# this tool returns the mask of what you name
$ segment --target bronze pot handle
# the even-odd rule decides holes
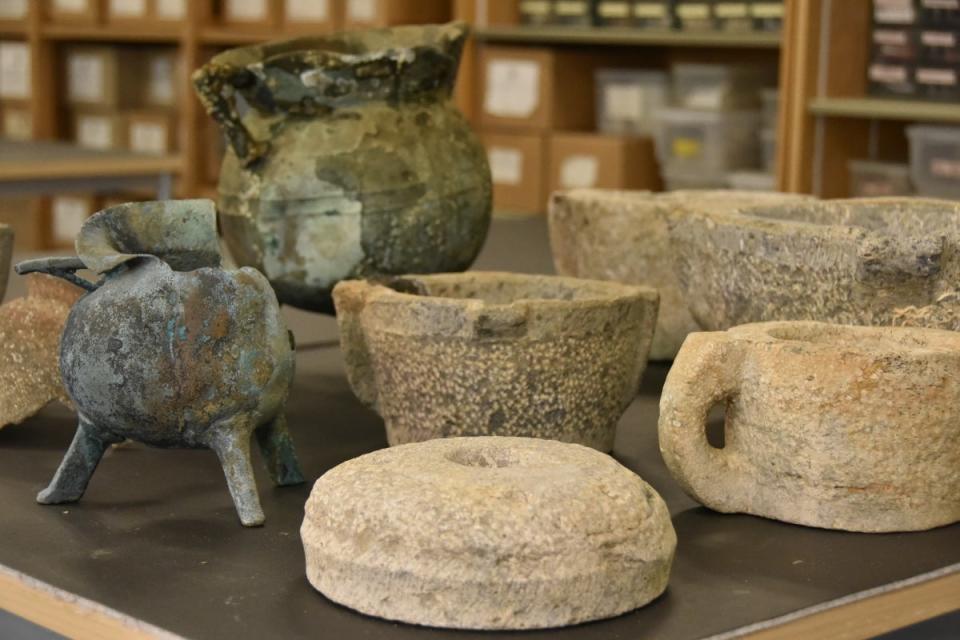
[[[94,283],[76,275],[76,271],[88,268],[79,257],[49,257],[23,261],[15,265],[15,271],[19,276],[37,272],[43,273],[57,277],[72,283],[88,291],[94,291],[100,287],[100,283]]]

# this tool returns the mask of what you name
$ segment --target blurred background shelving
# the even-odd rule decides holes
[[[935,134],[949,142],[959,137],[960,97],[952,98],[949,83],[960,71],[960,8],[935,0],[445,0],[0,0],[0,136],[20,140],[59,140],[103,153],[132,152],[152,157],[171,174],[174,195],[214,197],[223,139],[194,96],[188,73],[225,48],[284,38],[372,26],[463,20],[472,24],[474,35],[465,49],[455,99],[486,145],[493,170],[497,211],[529,214],[543,213],[550,190],[583,186],[644,189],[707,187],[771,188],[836,197],[934,189],[936,195],[950,195],[960,175],[952,176],[960,144],[931,156],[925,143]],[[0,218],[18,228],[19,241],[40,248],[59,244],[94,209],[119,200],[154,197],[153,189],[130,192],[86,192],[0,202]],[[943,172],[939,179],[925,180],[924,166]],[[883,84],[898,74],[911,80]]]

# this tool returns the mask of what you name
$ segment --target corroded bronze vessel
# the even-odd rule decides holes
[[[437,26],[413,26],[348,33],[239,48],[222,53],[194,74],[195,87],[207,111],[221,125],[229,143],[220,174],[219,191],[222,229],[231,253],[239,264],[256,267],[266,275],[282,302],[307,309],[333,312],[330,292],[338,280],[380,275],[464,270],[473,262],[485,238],[491,211],[491,181],[485,153],[467,123],[450,101],[467,27],[456,23]]]
[[[249,440],[255,433],[273,480],[282,485],[303,482],[283,412],[294,369],[293,343],[280,315],[278,302],[265,277],[254,269],[222,270],[212,202],[201,200],[126,204],[106,209],[87,220],[76,240],[77,258],[50,258],[19,263],[17,273],[41,271],[65,278],[89,291],[72,307],[60,342],[60,367],[67,392],[79,411],[79,423],[73,442],[48,488],[36,498],[45,505],[79,500],[108,445],[128,439],[159,447],[210,448],[218,455],[242,524],[257,525],[264,521],[250,461]],[[87,282],[74,273],[85,268],[103,276],[98,283]]]

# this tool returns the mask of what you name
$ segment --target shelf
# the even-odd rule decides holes
[[[202,43],[207,44],[233,45],[256,44],[273,40],[278,40],[288,38],[284,34],[272,32],[258,32],[254,31],[246,32],[228,28],[215,26],[202,29],[200,33],[200,39]]]
[[[175,25],[166,26],[148,25],[125,26],[111,25],[88,25],[54,24],[43,24],[42,33],[46,38],[57,40],[74,40],[108,42],[155,42],[175,44],[181,40],[181,28]]]
[[[613,45],[656,46],[747,48],[779,48],[781,37],[780,33],[750,32],[722,32],[650,31],[636,29],[575,27],[510,27],[477,28],[474,33],[477,40],[497,43]]]
[[[894,120],[960,123],[960,107],[954,103],[942,103],[865,97],[863,98],[814,98],[809,104],[808,109],[811,114],[822,116]]]
[[[26,36],[27,32],[27,27],[25,22],[21,20],[10,20],[0,19],[0,37],[5,37],[21,38]]]

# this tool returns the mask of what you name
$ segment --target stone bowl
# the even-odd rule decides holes
[[[856,325],[899,325],[960,330],[960,202],[914,198],[878,198],[801,202],[728,211],[682,207],[670,215],[670,238],[677,277],[694,319],[706,330],[722,330],[745,323],[778,320],[807,320]]]
[[[301,531],[308,580],[316,589],[335,602],[370,615],[422,625],[468,629],[529,629],[561,626],[615,616],[648,603],[666,590],[677,540],[665,503],[647,483],[610,457],[583,446],[529,438],[479,437],[435,440],[376,451],[345,462],[324,474],[316,483],[307,502]]]
[[[667,219],[671,213],[681,208],[714,212],[730,211],[753,205],[775,206],[809,198],[796,195],[725,190],[711,191],[678,191],[667,193],[594,189],[578,189],[552,194],[548,216],[551,245],[555,267],[560,275],[616,281],[628,284],[652,286],[659,291],[661,298],[659,315],[650,355],[652,360],[672,360],[687,334],[700,329],[689,312],[688,305],[674,271]]]
[[[386,423],[388,442],[393,445],[442,437],[490,435],[539,437],[583,444],[604,451],[612,450],[617,422],[636,393],[645,367],[656,320],[658,295],[652,288],[552,276],[483,272],[413,276],[379,282],[347,281],[336,285],[334,297],[349,381],[360,400],[375,407]]]

